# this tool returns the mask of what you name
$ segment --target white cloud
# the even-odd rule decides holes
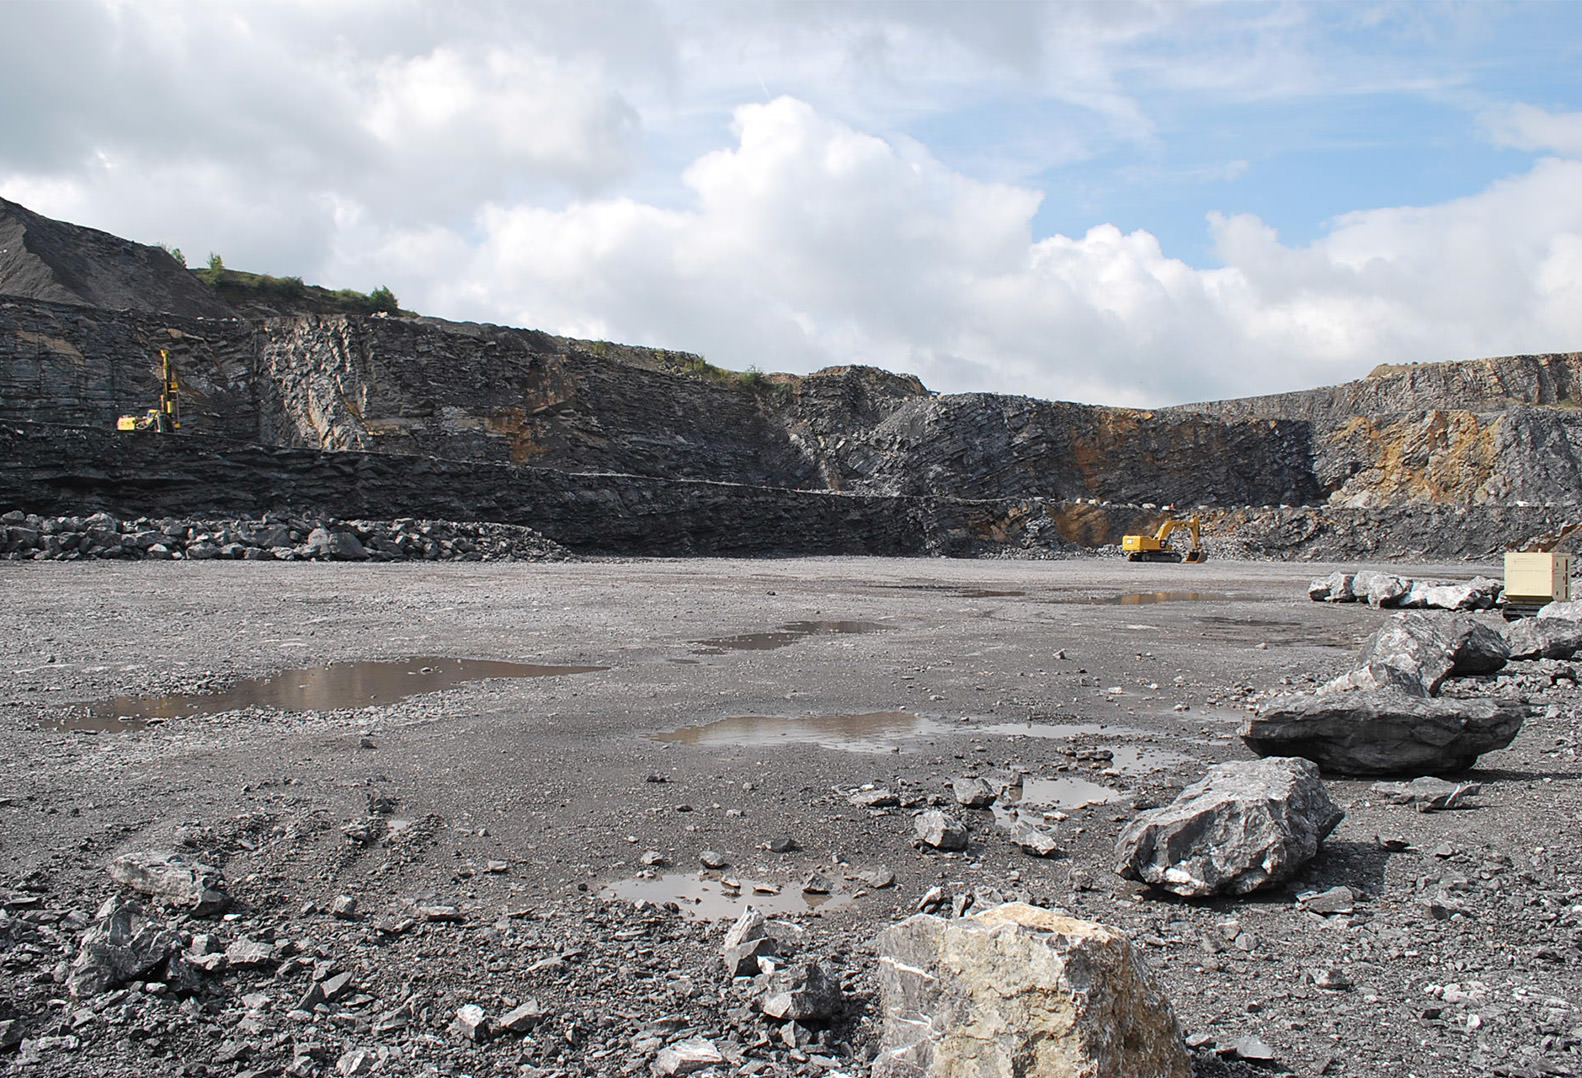
[[[500,174],[521,173],[558,181],[581,193],[601,188],[629,171],[640,118],[632,107],[606,86],[598,70],[586,70],[520,45],[511,48],[493,47],[468,53],[452,48],[439,48],[419,57],[387,59],[378,66],[362,107],[365,127],[395,159],[391,164],[405,185],[439,181],[457,202],[481,188],[485,194],[508,183]]]
[[[1484,117],[1485,124],[1497,143],[1526,150],[1553,151],[1569,156],[1582,156],[1582,112],[1556,113],[1527,104],[1520,103],[1487,112]]]
[[[1373,42],[1432,33],[1441,23],[1392,7],[1359,50],[1333,47],[1374,13],[1309,5],[738,3],[733,0],[602,0],[598,5],[469,0],[437,9],[421,0],[293,0],[242,6],[168,0],[0,4],[9,36],[34,43],[0,69],[0,100],[28,100],[29,109],[0,110],[0,193],[55,216],[182,248],[195,260],[216,249],[233,265],[359,288],[388,283],[408,308],[705,352],[719,364],[798,370],[860,361],[917,373],[940,390],[982,389],[1118,403],[1160,403],[1306,386],[1358,376],[1379,362],[1579,347],[1582,115],[1518,105],[1486,113],[1485,125],[1504,145],[1556,155],[1483,191],[1437,205],[1366,210],[1337,218],[1316,242],[1295,247],[1236,205],[1206,223],[1221,265],[1202,269],[1171,257],[1152,233],[1097,223],[1076,235],[1033,236],[1041,200],[1060,201],[1061,163],[1113,156],[1105,175],[1157,188],[1238,178],[1250,189],[1265,160],[1235,144],[1190,160],[1170,151],[1170,138],[1218,101],[1326,100],[1338,87],[1436,89],[1465,66],[1430,49],[1378,59]]]
[[[1158,404],[1306,387],[1358,376],[1376,364],[1574,347],[1582,338],[1577,267],[1582,254],[1582,162],[1551,160],[1477,195],[1436,206],[1372,210],[1343,217],[1311,247],[1290,247],[1254,216],[1215,217],[1209,222],[1223,267],[1202,270],[1166,256],[1152,234],[1101,225],[1080,236],[1032,240],[1028,227],[1041,197],[1033,190],[976,181],[947,169],[915,144],[886,142],[822,115],[803,102],[785,98],[737,110],[734,146],[701,156],[684,174],[694,203],[678,211],[621,199],[583,201],[564,210],[494,205],[476,221],[484,239],[473,246],[454,234],[439,244],[449,261],[435,267],[433,235],[410,260],[395,246],[384,253],[425,303],[540,328],[704,352],[721,365],[801,371],[858,361],[915,372],[939,390],[985,389],[1112,403]],[[464,281],[425,289],[422,279]]]

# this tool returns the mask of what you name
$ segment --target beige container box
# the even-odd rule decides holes
[[[1508,601],[1529,602],[1567,601],[1571,599],[1570,575],[1572,555],[1564,553],[1523,553],[1507,552],[1505,556],[1505,594]]]

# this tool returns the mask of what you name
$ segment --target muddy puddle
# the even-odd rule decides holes
[[[804,893],[793,887],[780,887],[757,881],[724,879],[696,873],[671,873],[647,877],[631,878],[610,883],[599,891],[599,897],[632,902],[643,901],[655,904],[675,903],[686,916],[702,920],[735,920],[749,906],[768,915],[782,915],[831,912],[850,908],[854,902],[849,896]]]
[[[443,690],[483,679],[552,677],[608,670],[605,666],[551,666],[501,661],[417,656],[410,659],[343,663],[289,670],[264,677],[242,680],[223,692],[174,694],[165,696],[121,696],[85,705],[83,715],[40,723],[50,729],[112,731],[139,729],[150,722],[215,714],[255,707],[287,711],[328,711],[389,704],[411,696]]]
[[[879,622],[856,620],[811,620],[787,623],[776,630],[727,636],[694,641],[693,654],[714,655],[734,651],[756,651],[773,650],[791,645],[809,636],[864,634],[886,630],[889,626]]]
[[[1209,615],[1200,619],[1200,637],[1221,643],[1240,644],[1266,644],[1272,647],[1298,647],[1302,646],[1353,649],[1361,646],[1368,633],[1323,628],[1305,621],[1268,618],[1241,618]]]
[[[853,714],[823,714],[798,717],[780,716],[736,716],[650,735],[656,741],[689,745],[759,746],[803,743],[835,750],[863,753],[883,753],[897,751],[903,743],[943,733],[951,726],[942,720],[904,712],[891,711]]]
[[[1117,800],[1122,795],[1117,790],[1085,779],[1068,777],[1054,778],[1023,777],[1018,797],[1015,786],[1008,791],[1007,799],[1019,807],[1068,810]]]
[[[1227,601],[1234,598],[1228,594],[1196,591],[1153,591],[1149,592],[1131,592],[1111,596],[1084,598],[1058,599],[1053,601],[1093,605],[1138,606],[1177,602],[1208,602]]]
[[[1024,589],[1014,589],[991,586],[965,586],[938,584],[908,583],[874,585],[881,590],[919,591],[934,593],[953,597],[979,599],[1024,597],[1029,593]]]
[[[1143,746],[1122,744],[1109,747],[1112,754],[1110,766],[1124,774],[1137,775],[1165,769],[1193,759],[1188,754],[1172,750]]]
[[[1070,740],[1085,736],[1122,737],[1134,737],[1149,736],[1149,732],[1140,728],[1092,723],[1066,723],[1006,722],[977,727],[974,731],[1002,736],[1019,736],[1058,740]]]
[[[1157,738],[1158,734],[1136,727],[1090,723],[1056,723],[1010,722],[992,724],[976,728],[978,732],[1010,737],[1030,737],[1042,739],[1071,741],[1080,738],[1099,738],[1104,742],[1100,747],[1109,754],[1108,766],[1126,775],[1146,774],[1192,760],[1189,754],[1174,750],[1110,739]]]

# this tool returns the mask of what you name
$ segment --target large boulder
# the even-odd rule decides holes
[[[721,954],[726,970],[731,977],[756,976],[760,971],[760,957],[776,955],[778,943],[768,932],[767,921],[761,911],[748,906],[728,931],[723,944]]]
[[[1312,580],[1307,588],[1310,600],[1337,603],[1353,602],[1356,597],[1353,590],[1354,575],[1340,571],[1336,571],[1327,577]]]
[[[1545,659],[1569,660],[1578,650],[1582,650],[1582,622],[1562,618],[1542,616],[1517,620],[1508,627],[1505,635],[1510,660]]]
[[[884,1021],[883,1041],[871,1073],[874,1078],[1029,1078],[1067,1076],[1090,1078],[1189,1078],[1193,1068],[1169,1003],[1130,942],[1117,929],[1013,902],[953,921],[920,913],[884,931],[878,937]]]
[[[1396,606],[1411,590],[1411,581],[1396,575],[1373,570],[1364,570],[1357,573],[1351,584],[1355,597],[1360,600],[1364,599],[1375,608]]]
[[[969,836],[966,825],[955,817],[937,809],[927,809],[914,818],[914,828],[918,841],[924,846],[945,851],[962,851],[968,846]]]
[[[104,903],[83,936],[79,951],[67,974],[67,988],[75,998],[92,997],[138,978],[164,980],[162,967],[181,950],[181,937],[171,929],[151,919],[139,904],[112,897]]]
[[[1263,756],[1299,756],[1314,761],[1324,772],[1345,775],[1419,775],[1461,771],[1472,766],[1480,754],[1508,746],[1520,728],[1526,712],[1517,704],[1489,698],[1463,699],[1413,697],[1397,691],[1383,690],[1288,696],[1269,702],[1241,728],[1241,737],[1250,749]]]
[[[1504,635],[1490,623],[1469,615],[1407,613],[1397,615],[1368,639],[1361,650],[1356,669],[1327,684],[1322,691],[1384,688],[1392,685],[1414,695],[1434,696],[1448,677],[1493,673],[1502,668],[1509,657]],[[1373,667],[1391,667],[1407,676],[1403,680]]]
[[[759,1004],[760,1011],[769,1017],[807,1024],[826,1024],[834,1019],[841,1006],[842,997],[838,980],[832,979],[817,961],[803,960],[777,970],[767,977]]]
[[[109,874],[118,882],[169,905],[181,907],[199,916],[222,912],[230,906],[232,900],[224,891],[223,877],[217,869],[197,862],[189,861],[181,853],[171,850],[150,850],[125,853],[114,859],[108,867]]]
[[[1536,616],[1540,618],[1553,618],[1577,621],[1582,621],[1582,600],[1559,600],[1548,603],[1538,610]]]
[[[1116,842],[1115,869],[1122,877],[1150,884],[1186,897],[1243,894],[1292,876],[1317,853],[1320,843],[1345,815],[1329,797],[1315,765],[1308,760],[1286,757],[1218,764],[1202,780],[1182,790],[1172,803],[1140,814],[1129,823]]]
[[[307,553],[311,557],[328,560],[366,560],[369,556],[366,549],[355,534],[345,529],[329,529],[321,526],[313,529],[306,540]]]
[[[1450,583],[1426,581],[1412,581],[1407,595],[1396,604],[1403,608],[1428,608],[1455,611],[1465,611],[1489,609],[1495,606],[1503,589],[1501,581],[1477,575],[1472,581],[1463,583]]]
[[[1462,611],[1490,609],[1495,606],[1503,590],[1502,582],[1489,577],[1477,576],[1472,581],[1462,584],[1429,585],[1421,588],[1421,595],[1425,606],[1454,611]],[[1418,591],[1414,584],[1414,593]]]

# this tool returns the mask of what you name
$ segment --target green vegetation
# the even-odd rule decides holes
[[[305,284],[300,277],[276,277],[227,269],[218,254],[210,254],[209,269],[191,271],[226,301],[239,309],[296,313],[402,314],[396,295],[387,287],[382,285],[365,294],[352,289],[332,290]]]
[[[185,256],[179,247],[173,247],[163,242],[158,245],[164,250],[181,266],[186,267],[187,263]]]
[[[682,372],[716,384],[740,386],[756,393],[769,393],[776,396],[782,396],[789,392],[789,386],[781,382],[772,382],[758,365],[750,365],[745,371],[733,371],[715,366],[700,355],[681,355],[676,357],[681,362],[670,366],[678,367]],[[663,357],[665,353],[659,352],[658,356]]]

